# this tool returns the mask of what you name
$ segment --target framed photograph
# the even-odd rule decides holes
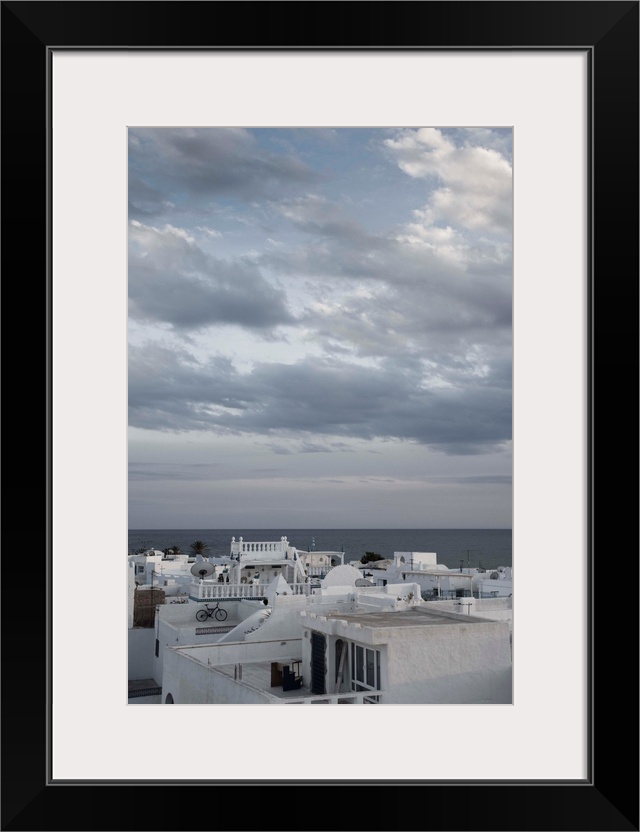
[[[46,361],[45,433],[39,409],[21,407],[16,426],[45,460],[46,521],[40,554],[27,550],[19,578],[5,560],[4,719],[3,829],[207,829],[212,825],[243,829],[390,828],[384,812],[365,809],[362,799],[391,800],[400,828],[486,830],[638,830],[637,701],[637,592],[617,589],[618,558],[629,551],[626,517],[638,515],[618,472],[627,448],[612,450],[612,436],[637,436],[637,395],[619,394],[629,367],[636,391],[638,283],[638,2],[198,3],[2,2],[5,286],[16,277]],[[128,599],[121,557],[127,549],[127,256],[128,136],[147,137],[159,129],[265,131],[379,131],[408,181],[424,161],[422,142],[440,141],[443,152],[455,153],[454,132],[472,130],[513,142],[513,554],[515,564],[513,704],[390,706],[376,709],[271,711],[261,706],[129,706],[123,693],[128,651],[123,629]],[[244,785],[263,803],[289,797],[314,801],[296,813],[234,807]],[[208,786],[217,806],[225,803],[224,822],[190,808],[195,786]],[[474,211],[471,171],[459,165],[439,198],[446,218],[446,187],[462,188],[467,209]],[[23,500],[33,493],[33,473],[12,466],[11,490]],[[433,246],[435,230],[426,209],[411,228],[423,246]],[[155,196],[139,186],[136,234],[154,231],[144,208]],[[130,786],[169,787],[157,801],[131,799]],[[302,223],[329,222],[305,202]],[[631,667],[613,663],[614,645],[623,645]],[[632,744],[632,764],[620,765],[620,743]],[[324,808],[330,795],[342,818],[338,821]],[[221,230],[203,223],[200,232],[213,238]],[[347,256],[334,239],[330,257]],[[157,310],[148,295],[132,301]],[[20,619],[20,639],[6,624]]]

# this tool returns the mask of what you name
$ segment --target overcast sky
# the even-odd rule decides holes
[[[300,129],[142,128],[129,130],[129,528],[346,528],[510,528],[512,504],[512,138],[510,129]]]

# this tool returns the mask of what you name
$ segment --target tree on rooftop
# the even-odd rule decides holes
[[[368,563],[372,561],[376,561],[383,560],[383,556],[373,552],[366,552],[364,556],[362,557],[360,562],[364,564]]]
[[[189,547],[192,552],[197,555],[202,555],[206,554],[209,550],[209,545],[203,541],[197,540],[191,543]]]

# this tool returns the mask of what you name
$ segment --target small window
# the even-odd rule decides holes
[[[158,657],[159,657],[159,641],[157,638],[155,641],[155,656]]]

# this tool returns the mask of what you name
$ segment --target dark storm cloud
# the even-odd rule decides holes
[[[511,439],[511,390],[491,385],[491,378],[467,379],[463,387],[448,389],[424,389],[420,373],[389,361],[380,368],[356,367],[334,360],[308,359],[292,364],[258,364],[250,374],[240,375],[226,359],[217,359],[205,365],[160,347],[130,350],[130,423],[136,427],[179,431],[195,429],[234,433],[270,435],[275,432],[296,436],[303,442],[331,449],[321,441],[324,435],[366,439],[400,439],[428,445],[450,453],[469,454],[484,453]]]
[[[130,228],[129,253],[129,309],[131,317],[138,320],[164,322],[182,330],[195,329],[214,324],[235,324],[250,328],[266,330],[293,320],[286,306],[285,293],[266,282],[256,265],[247,260],[228,261],[216,258],[203,252],[186,231],[168,225],[161,229],[133,221]]]
[[[129,131],[129,160],[131,175],[129,184],[130,216],[135,218],[141,213],[161,212],[164,194],[192,196],[232,196],[248,200],[258,197],[277,197],[293,186],[310,185],[319,179],[293,152],[273,154],[262,149],[250,132],[241,128],[216,128],[180,129],[136,128]],[[156,200],[150,199],[149,192],[156,194]]]

